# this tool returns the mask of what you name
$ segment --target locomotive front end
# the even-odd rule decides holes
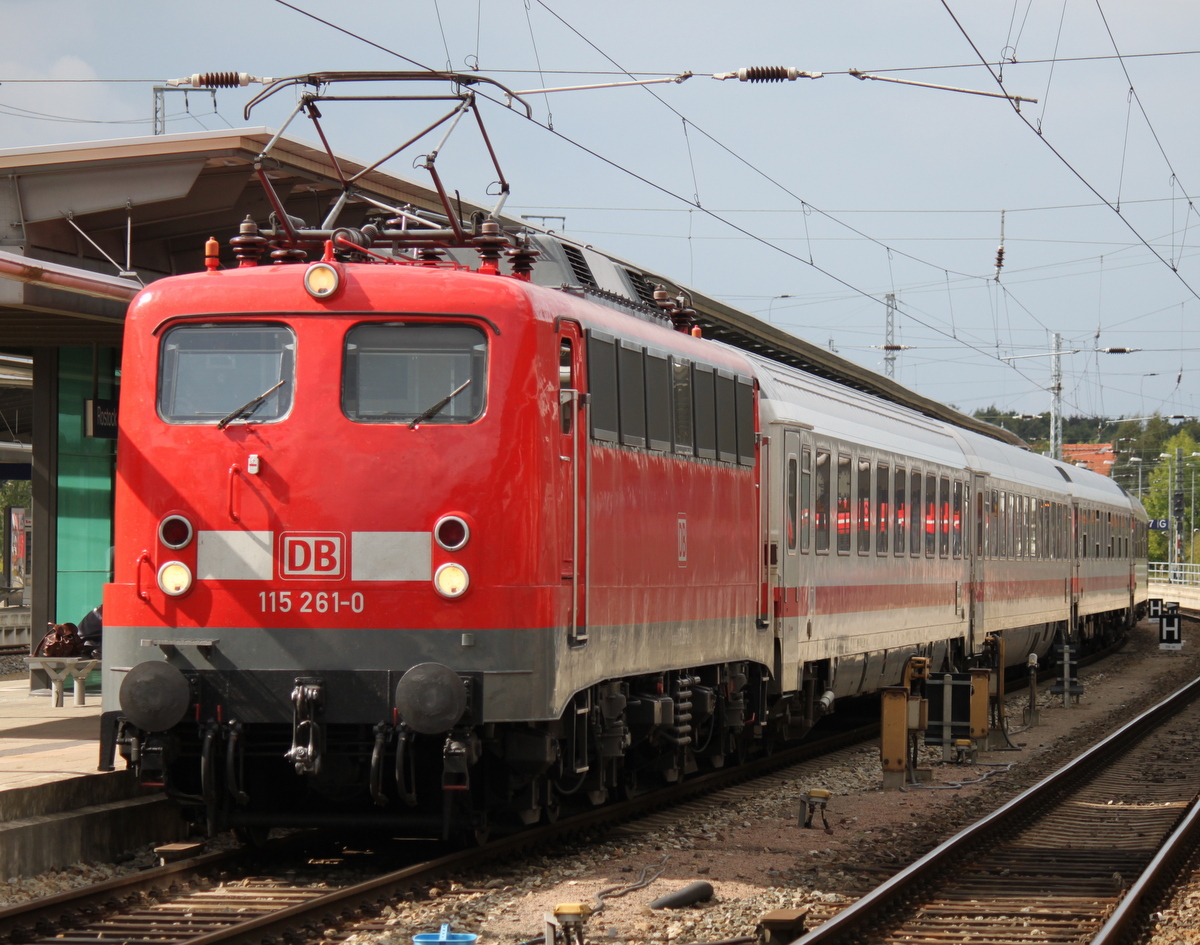
[[[545,658],[536,630],[563,622],[561,578],[550,587],[533,532],[542,527],[535,483],[547,450],[537,360],[526,302],[517,281],[434,266],[350,265],[328,261],[308,266],[250,267],[163,280],[141,294],[127,316],[125,360],[144,367],[127,373],[121,402],[115,580],[106,588],[104,748],[111,763],[116,747],[147,783],[160,783],[213,830],[229,825],[251,830],[283,824],[389,822],[426,834],[478,830],[480,726],[489,719],[544,717],[547,688],[534,682]]]

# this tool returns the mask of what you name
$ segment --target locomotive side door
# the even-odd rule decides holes
[[[583,646],[588,640],[587,608],[588,464],[589,447],[586,418],[584,411],[586,382],[584,366],[586,362],[581,326],[576,321],[560,320],[558,328],[558,434],[559,560],[563,586],[569,590],[567,625],[568,641],[571,646]]]

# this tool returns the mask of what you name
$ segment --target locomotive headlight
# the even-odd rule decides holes
[[[158,570],[157,581],[161,590],[169,596],[175,597],[183,595],[191,588],[193,581],[192,573],[185,563],[178,561],[170,561],[162,565]]]
[[[304,275],[304,285],[309,294],[316,299],[326,299],[335,294],[340,286],[340,271],[333,265],[326,262],[316,262],[308,267]]]
[[[445,563],[437,568],[433,580],[434,586],[438,593],[447,598],[452,599],[460,597],[466,591],[469,584],[469,578],[465,569],[460,565],[453,563]]]

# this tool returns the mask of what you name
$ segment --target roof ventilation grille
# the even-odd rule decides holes
[[[562,248],[572,269],[574,275],[579,284],[587,288],[599,288],[581,249],[566,243],[561,243]]]
[[[626,273],[630,280],[639,299],[648,305],[655,306],[654,293],[654,289],[643,273],[630,269],[625,269]]]

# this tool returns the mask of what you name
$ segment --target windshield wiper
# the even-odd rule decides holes
[[[216,426],[218,430],[222,430],[233,421],[239,419],[247,419],[263,405],[269,396],[286,383],[286,379],[281,379],[280,381],[264,392],[233,411],[217,422]]]
[[[453,398],[463,391],[471,382],[470,378],[467,380],[447,396],[432,406],[410,421],[408,425],[409,429],[415,429],[419,424],[431,419],[447,406]]]

